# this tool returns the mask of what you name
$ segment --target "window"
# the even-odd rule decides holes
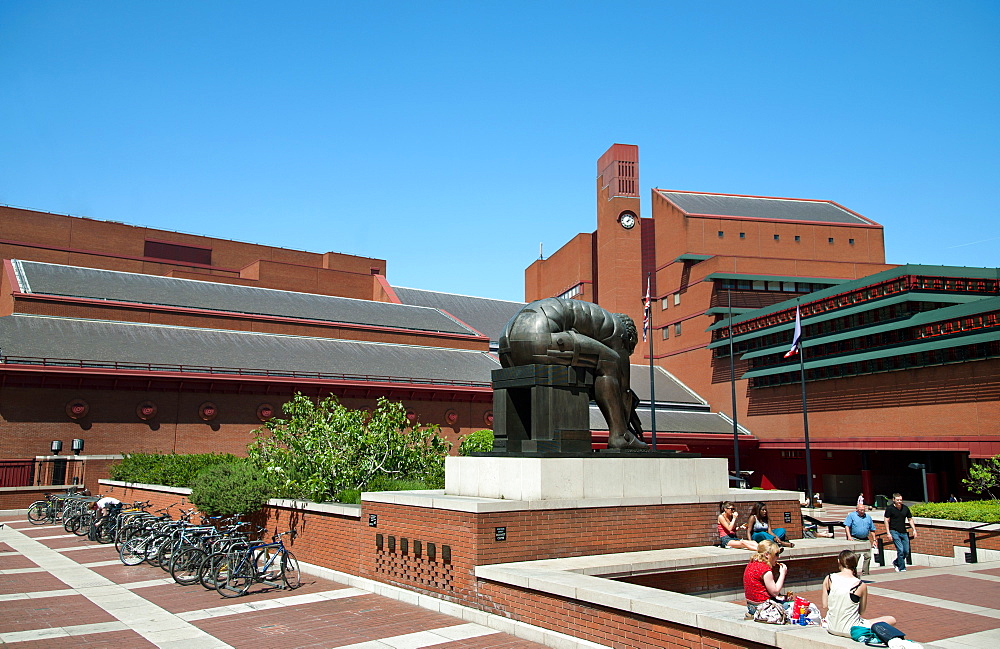
[[[674,335],[677,336],[681,335],[682,325],[681,321],[679,322],[674,324]]]
[[[739,234],[739,238],[741,239],[745,239],[745,232],[740,232]]]
[[[774,233],[773,238],[775,241],[779,241],[780,239],[780,235]]]
[[[737,280],[737,289],[742,290],[751,290],[753,287],[751,280]]]
[[[661,310],[665,310],[667,309],[669,304],[669,300],[665,298],[660,300],[661,308]]]
[[[795,235],[794,240],[796,242],[800,242],[801,240],[801,239],[800,235]]]
[[[661,330],[662,339],[665,340],[669,339],[669,327],[663,327]]]
[[[681,297],[680,293],[677,293],[673,294],[673,302],[675,306],[679,305],[681,302]]]
[[[781,283],[776,281],[767,281],[767,291],[781,291]]]
[[[724,231],[718,231],[717,235],[718,235],[719,238],[723,238],[724,236]]]
[[[855,243],[855,239],[851,238],[849,240],[849,245],[854,245]]]
[[[752,283],[752,289],[758,291],[762,291],[766,290],[766,282],[762,280],[754,280]]]
[[[785,292],[796,292],[796,282],[783,282],[781,290]]]
[[[582,284],[579,284],[569,289],[556,297],[560,298],[569,299],[582,294],[583,292],[583,288]]]
[[[833,237],[829,237],[828,239],[828,243],[831,244],[835,243],[834,242],[834,238]]]

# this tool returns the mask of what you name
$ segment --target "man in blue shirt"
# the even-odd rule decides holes
[[[856,511],[849,513],[844,522],[845,530],[848,540],[863,541],[867,543],[866,549],[859,553],[859,563],[862,563],[861,575],[869,575],[872,551],[872,545],[875,539],[875,527],[872,517],[868,515],[864,503],[860,500],[857,505]]]

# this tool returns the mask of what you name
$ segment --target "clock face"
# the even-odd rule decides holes
[[[636,223],[636,219],[635,215],[629,212],[623,212],[619,217],[619,222],[623,228],[627,229],[632,229]]]

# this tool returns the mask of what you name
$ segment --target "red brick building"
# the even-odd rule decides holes
[[[0,206],[0,394],[0,487],[32,480],[24,472],[36,456],[49,455],[52,441],[62,442],[65,456],[75,438],[85,440],[85,456],[104,458],[125,452],[241,452],[253,431],[296,391],[317,396],[334,394],[350,407],[371,407],[379,395],[404,402],[415,421],[440,424],[449,439],[492,425],[490,371],[500,365],[490,353],[490,343],[521,304],[428,292],[417,295],[421,300],[446,304],[457,313],[400,299],[385,277],[386,261],[337,253],[310,253]],[[80,463],[56,467],[55,483],[79,473]],[[484,333],[461,320],[464,315],[474,317]]]
[[[894,267],[885,263],[883,228],[879,224],[832,201],[652,189],[646,214],[640,205],[638,147],[615,143],[599,160],[597,170],[597,229],[577,235],[547,259],[536,261],[525,270],[526,301],[557,295],[593,301],[642,322],[642,300],[648,280],[654,300],[652,323],[654,361],[703,398],[711,409],[732,416],[730,370],[726,324],[731,309],[735,322],[758,328],[774,344],[776,330],[786,352],[792,336],[788,315],[797,300],[805,305],[822,296],[837,303],[842,288],[875,285]],[[817,411],[811,423],[814,453],[814,490],[851,503],[863,487],[869,497],[903,488],[914,499],[920,495],[920,472],[904,468],[911,462],[928,462],[932,496],[958,492],[968,459],[1000,453],[996,361],[986,352],[945,368],[933,362],[908,366],[903,374],[888,366],[848,378],[814,371],[809,386]],[[740,356],[746,344],[736,349],[737,419],[749,434],[740,436],[741,468],[755,470],[751,483],[801,489],[805,488],[801,403],[795,399],[799,385],[770,385],[760,374],[748,373],[753,356]],[[948,307],[970,299],[985,318],[993,307],[984,298],[998,295],[996,282],[985,284],[975,300],[942,290],[946,297],[919,298],[917,288],[906,302],[920,305],[892,314],[900,322],[932,307]],[[864,340],[888,313],[880,310],[889,296],[880,295],[871,301],[868,320],[836,319],[842,341]],[[693,437],[662,428],[657,419],[659,437],[711,455],[733,455],[732,444],[696,445]],[[931,274],[945,282],[997,276],[996,270],[937,269]],[[997,329],[981,332],[996,344]],[[775,329],[774,314],[780,314],[782,328]],[[853,302],[834,309],[859,307]]]

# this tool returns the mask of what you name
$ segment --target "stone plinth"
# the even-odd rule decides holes
[[[727,460],[723,458],[667,458],[637,456],[599,456],[582,458],[474,457],[447,457],[445,495],[524,501],[614,499],[631,498],[676,500],[686,498],[695,503],[710,495],[716,496],[729,493]]]

